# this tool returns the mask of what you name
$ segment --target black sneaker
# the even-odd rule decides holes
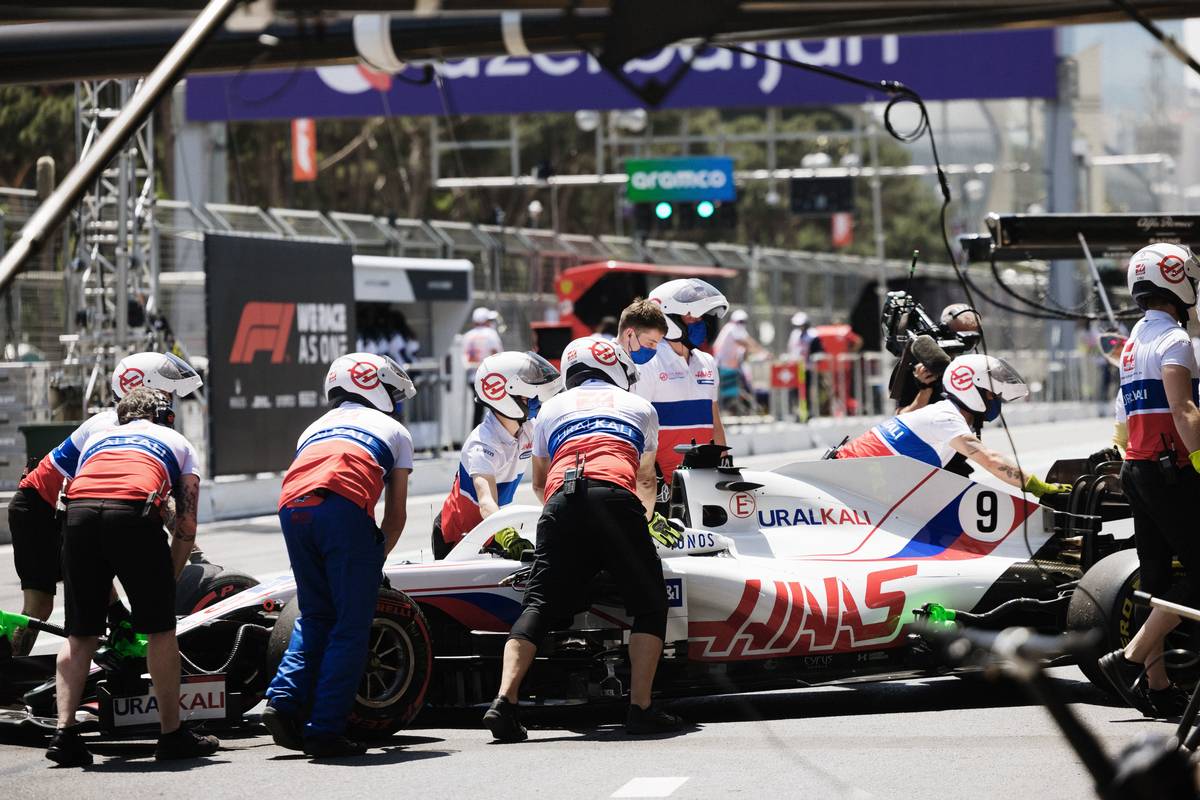
[[[344,736],[332,734],[325,734],[306,737],[303,740],[302,749],[305,754],[313,758],[334,758],[360,756],[366,753],[367,749],[365,744],[350,739]]]
[[[199,735],[186,726],[181,725],[177,730],[167,734],[160,734],[155,751],[155,759],[159,761],[199,758],[211,755],[219,749],[220,743],[216,737],[209,735]]]
[[[1166,688],[1161,690],[1149,689],[1148,694],[1149,700],[1156,712],[1155,716],[1168,719],[1179,718],[1184,712],[1190,699],[1190,694],[1173,683]]]
[[[526,740],[528,736],[526,728],[520,723],[518,713],[518,706],[508,701],[503,697],[497,697],[483,716],[483,723],[489,729],[496,740],[502,742],[518,742]]]
[[[72,728],[60,729],[55,730],[51,738],[45,757],[63,767],[79,767],[88,766],[93,763],[92,754],[87,750],[79,733]]]
[[[262,713],[261,721],[270,733],[275,743],[279,746],[289,750],[300,751],[304,750],[303,729],[302,722],[292,715],[282,711],[269,704]]]
[[[672,714],[653,704],[644,709],[631,703],[628,710],[625,726],[626,734],[643,735],[677,731],[686,727],[683,719],[676,715]]]
[[[1124,657],[1123,651],[1118,649],[1101,657],[1097,662],[1100,669],[1118,694],[1124,701],[1147,717],[1156,717],[1156,711],[1150,701],[1145,686],[1141,681],[1143,665],[1130,661]]]

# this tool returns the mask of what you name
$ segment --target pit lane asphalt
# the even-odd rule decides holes
[[[156,764],[147,742],[111,742],[96,744],[97,765],[87,770],[50,769],[38,745],[0,744],[0,778],[4,796],[13,798],[158,796],[363,797],[386,795],[470,798],[545,797],[870,797],[1075,798],[1092,796],[1090,778],[1044,712],[1016,688],[975,679],[941,678],[693,699],[675,702],[675,709],[698,727],[684,734],[639,740],[623,736],[619,710],[557,710],[539,718],[527,744],[495,746],[477,725],[478,712],[423,718],[362,760],[314,763],[275,746],[259,727],[225,739],[226,748],[210,759],[188,764]],[[202,525],[200,540],[211,559],[263,577],[287,568],[275,519],[265,518]],[[1072,667],[1053,671],[1075,708],[1113,753],[1144,733],[1168,734],[1172,728],[1110,704]],[[1101,419],[1027,426],[1012,430],[1024,466],[1042,473],[1056,458],[1083,456],[1106,443],[1110,425]],[[412,497],[408,527],[393,558],[417,559],[427,546],[430,518],[441,497]],[[9,547],[0,549],[0,609],[19,603]],[[813,454],[806,452],[757,457],[745,463],[762,469]],[[988,435],[990,445],[1003,450],[1001,433]]]

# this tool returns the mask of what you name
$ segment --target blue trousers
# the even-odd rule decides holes
[[[374,612],[384,560],[382,535],[371,517],[362,508],[332,492],[317,505],[281,509],[279,516],[296,584],[301,616],[296,620],[285,655],[266,693],[272,705],[282,712],[303,719],[307,717],[305,736],[343,733],[366,662],[370,627]]]

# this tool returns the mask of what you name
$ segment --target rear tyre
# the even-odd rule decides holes
[[[1136,632],[1144,616],[1135,616],[1136,607],[1132,594],[1139,586],[1137,551],[1125,549],[1105,557],[1083,576],[1073,594],[1067,610],[1067,630],[1072,631],[1100,630],[1102,636],[1099,648],[1101,654],[1125,647]],[[1194,626],[1186,621],[1167,637],[1165,649],[1179,648],[1192,649],[1195,638]],[[1079,667],[1090,682],[1111,696],[1117,696],[1093,658],[1079,662]],[[1195,667],[1172,669],[1168,660],[1168,671],[1172,680],[1182,685],[1190,686],[1196,679]]]
[[[190,563],[185,566],[176,586],[176,605],[175,612],[177,616],[187,616],[251,587],[258,585],[259,581],[250,575],[202,561],[198,563]]]
[[[418,605],[404,593],[384,587],[379,593],[368,642],[368,659],[348,721],[346,735],[359,740],[386,738],[410,723],[422,709],[431,678],[433,648],[428,624]],[[293,599],[279,614],[268,647],[268,674],[273,676],[286,650],[295,621],[300,616],[298,603]]]

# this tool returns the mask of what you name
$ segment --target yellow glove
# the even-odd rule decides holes
[[[1024,485],[1024,490],[1038,498],[1048,494],[1054,494],[1069,493],[1072,489],[1071,484],[1055,483],[1047,483],[1038,478],[1036,475],[1029,475]]]
[[[683,539],[683,533],[657,511],[648,522],[648,532],[653,539],[665,548],[673,548]]]
[[[1197,472],[1200,472],[1200,450],[1189,453],[1189,460],[1193,467]]]
[[[520,561],[523,553],[534,548],[533,544],[525,538],[521,537],[516,529],[510,526],[499,530],[494,536],[494,540],[505,552],[507,558]]]

